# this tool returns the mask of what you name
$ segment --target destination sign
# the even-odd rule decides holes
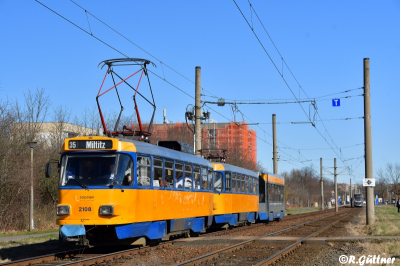
[[[69,149],[111,149],[112,147],[112,141],[110,140],[91,140],[93,141],[85,140],[70,140],[68,145]]]

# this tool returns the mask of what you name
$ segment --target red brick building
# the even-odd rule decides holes
[[[255,165],[257,162],[257,140],[256,131],[249,128],[246,124],[240,123],[230,123],[202,123],[202,149],[204,150],[203,154],[208,151],[213,152],[222,152],[222,150],[228,150],[227,157],[232,157],[234,152],[251,159],[251,160]],[[173,124],[153,124],[152,131],[151,142],[156,144],[158,140],[178,140],[186,143],[193,147],[194,140],[193,137],[193,133],[185,123],[175,123]]]

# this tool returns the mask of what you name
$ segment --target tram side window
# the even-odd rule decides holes
[[[285,187],[281,186],[280,201],[283,202],[284,200],[284,188]]]
[[[281,187],[278,185],[276,185],[277,189],[276,197],[276,201],[280,201]]]
[[[212,169],[209,169],[208,172],[208,177],[209,191],[213,191],[213,181],[212,183],[213,179],[213,173]]]
[[[138,156],[137,159],[137,182],[138,186],[144,186],[149,187],[150,185],[151,175],[151,171],[150,167],[151,163],[150,157]]]
[[[281,187],[278,185],[276,185],[277,189],[276,197],[276,201],[280,201]]]
[[[259,202],[261,203],[265,203],[266,199],[265,182],[264,180],[260,178],[259,181],[260,179],[259,195]]]
[[[187,190],[192,190],[193,186],[193,178],[192,169],[192,165],[190,164],[185,163],[185,179],[184,188]]]
[[[128,155],[122,154],[120,154],[118,162],[118,166],[116,175],[115,179],[118,184],[122,184],[122,186],[132,186],[133,182],[132,173],[133,166],[133,162],[132,158]]]
[[[175,163],[175,188],[178,188],[183,189],[184,182],[183,173],[183,164],[181,163]]]
[[[214,191],[219,192],[221,192],[222,191],[223,177],[222,173],[218,172],[214,172]]]
[[[241,192],[241,178],[240,174],[236,173],[236,192]]]
[[[272,201],[275,202],[276,201],[276,197],[275,196],[276,192],[275,185],[273,184],[271,184],[271,189],[272,187],[271,191]]]
[[[201,180],[200,173],[200,168],[199,166],[195,166],[193,167],[194,183],[194,188],[195,190],[199,190],[200,188],[201,183],[200,180]]]
[[[271,201],[272,201],[273,189],[272,184],[268,184],[268,200]]]
[[[236,173],[232,173],[232,192],[237,192],[237,186]]]
[[[246,187],[245,179],[245,175],[241,175],[241,187],[242,185],[241,192],[245,193],[243,192],[245,192],[245,185]]]
[[[253,177],[251,176],[249,176],[249,193],[252,194],[253,194]]]
[[[235,176],[235,181],[236,179],[235,186],[236,186],[235,191],[237,194],[240,190],[240,185],[241,187],[240,182],[240,175],[236,173],[234,174]]]
[[[154,158],[153,161],[153,187],[165,187],[166,185],[166,181],[163,180],[163,160],[161,159]]]
[[[280,191],[280,186],[276,185],[276,189],[275,193],[276,191],[275,196],[276,196],[275,200],[278,201],[279,201]]]
[[[208,190],[207,173],[207,167],[203,167],[201,168],[202,174],[202,189],[204,190]]]
[[[166,159],[165,164],[164,172],[166,187],[169,188],[173,188],[174,184],[173,176],[174,174],[174,166],[172,161],[167,161]]]
[[[226,192],[230,192],[231,190],[231,174],[230,172],[226,172],[225,175],[225,190]]]

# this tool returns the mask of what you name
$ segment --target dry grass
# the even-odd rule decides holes
[[[31,232],[27,231],[29,223],[29,215],[26,215],[20,219],[16,219],[14,223],[13,230],[0,230],[0,237],[16,235],[25,235],[43,233],[57,231],[59,226],[55,222],[57,217],[55,213],[55,207],[52,205],[48,205],[42,206],[34,209],[34,219],[35,231]]]
[[[365,210],[358,215],[359,223],[354,225],[349,223],[346,228],[349,235],[358,236],[396,236],[400,235],[399,222],[400,224],[400,214],[397,213],[397,209],[390,205],[384,206],[375,207],[375,224],[370,226],[366,226],[366,215]],[[396,259],[393,265],[400,265],[400,241],[384,241],[380,242],[362,242],[358,245],[364,249],[361,254],[348,254],[356,256],[356,261],[362,256],[375,255],[387,258],[391,257],[395,257]],[[352,265],[359,265],[357,264],[349,264]]]
[[[399,226],[400,220],[400,213],[397,212],[397,209],[390,205],[386,206],[380,206],[375,208],[375,224],[371,226],[367,226],[365,229],[368,235],[377,236],[400,236],[400,230]]]
[[[36,237],[34,236],[27,238],[18,240],[14,240],[6,242],[0,242],[0,245],[1,249],[7,247],[13,247],[23,245],[28,245],[32,244],[41,243],[51,240],[58,240],[59,235],[56,233],[54,234],[50,234],[50,235]]]
[[[59,229],[57,228],[55,229],[40,230],[30,231],[12,231],[8,232],[0,233],[0,237],[18,236],[21,235],[31,235],[42,234],[47,233],[58,232]]]

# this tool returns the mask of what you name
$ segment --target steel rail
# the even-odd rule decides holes
[[[337,223],[341,220],[348,217],[356,212],[354,209],[354,211],[347,215],[333,222],[313,233],[299,240],[287,247],[282,250],[281,250],[262,261],[254,265],[256,266],[267,265],[273,263],[280,258],[293,250],[297,248],[301,245],[303,241],[323,231],[335,224]]]
[[[58,259],[73,258],[77,256],[84,257],[90,256],[90,254],[83,254],[84,250],[90,251],[90,249],[84,248],[80,249],[76,249],[49,254],[13,261],[8,262],[0,264],[0,266],[29,266],[35,263],[41,263],[47,261],[54,261],[54,259]],[[104,260],[108,255],[112,257],[120,254],[124,255],[132,253],[133,254],[148,248],[150,247],[148,246],[144,247],[138,247],[126,250],[116,252],[95,257],[82,259],[78,261],[64,263],[56,265],[72,265],[76,263],[86,262],[90,263],[89,260],[94,260],[95,262],[99,262],[96,258]],[[289,220],[298,218],[302,218],[313,214],[322,213],[330,210],[325,210],[321,211],[319,210],[317,211],[304,213],[287,216],[282,220]],[[267,236],[275,234],[307,224],[313,222],[317,221],[321,219],[327,218],[340,214],[335,214],[318,219],[298,225],[269,234],[264,236]],[[200,235],[202,236],[207,236],[215,234],[226,232],[224,229],[219,231],[211,232]],[[175,239],[161,243],[161,245],[171,244],[177,240]],[[244,227],[238,227],[235,229],[241,229]]]
[[[179,266],[189,264],[196,262],[200,262],[208,259],[218,255],[219,254],[226,251],[230,251],[234,250],[238,247],[255,241],[261,238],[262,238],[273,235],[283,232],[311,223],[324,219],[325,219],[345,213],[351,211],[351,210],[343,212],[339,213],[338,213],[328,216],[317,219],[307,222],[291,227],[275,232],[271,233],[261,236],[256,237],[252,239],[245,241],[217,251],[209,253],[205,255],[177,264],[175,264],[175,266]]]
[[[3,263],[0,264],[0,266],[6,266],[4,265],[11,266],[26,266],[31,265],[35,263],[39,263],[44,261],[53,260],[56,258],[63,258],[70,257],[78,255],[81,255],[84,249],[74,249],[72,250],[64,251],[56,253],[39,256],[34,257],[30,258],[22,259],[14,261]]]

